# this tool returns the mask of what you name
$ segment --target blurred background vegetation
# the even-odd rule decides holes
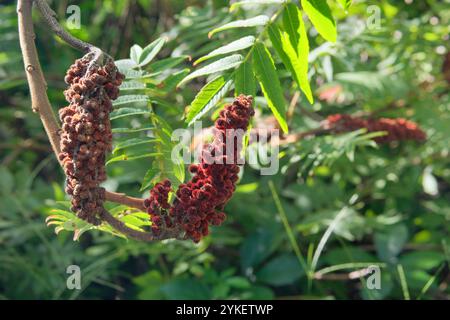
[[[86,233],[75,242],[71,232],[54,233],[44,220],[64,197],[64,177],[52,153],[38,116],[32,113],[18,40],[15,1],[1,1],[0,17],[0,299],[299,299],[448,299],[450,244],[450,171],[449,162],[450,115],[449,0],[377,1],[354,1],[346,13],[335,1],[328,1],[338,25],[338,41],[332,44],[325,41],[310,27],[310,81],[316,101],[311,106],[303,96],[294,102],[289,121],[292,132],[301,132],[313,128],[329,114],[340,113],[408,118],[417,122],[427,132],[428,140],[421,144],[412,142],[374,147],[359,145],[352,135],[326,136],[302,140],[283,147],[279,173],[274,176],[260,176],[258,169],[246,166],[235,195],[227,207],[228,220],[197,245],[187,241],[166,241],[159,243],[141,243],[116,237],[97,231]],[[162,35],[169,39],[157,59],[187,55],[195,59],[229,41],[228,34],[221,34],[209,41],[207,34],[214,27],[240,16],[254,16],[274,9],[266,7],[228,12],[228,1],[128,0],[100,1],[50,1],[63,23],[68,5],[75,4],[81,8],[81,29],[70,31],[75,35],[100,47],[117,59],[128,58],[133,43],[144,46]],[[49,33],[39,14],[35,14],[36,41],[42,66],[48,82],[48,94],[55,110],[65,104],[63,93],[65,71],[80,54]],[[155,112],[174,128],[184,127],[182,115],[204,82],[197,80],[180,90],[168,87],[158,93],[165,102],[155,105]],[[108,170],[107,188],[138,196],[146,194],[138,189],[152,161],[115,162]],[[373,264],[381,266],[381,290],[366,290],[364,278],[360,280],[352,273]],[[80,265],[82,272],[82,290],[67,290],[66,285],[66,267],[73,264]],[[378,5],[381,19],[379,28],[367,28],[370,5]],[[289,78],[281,76],[286,98],[290,101],[300,92]],[[142,128],[149,124],[145,117],[122,120],[124,124]],[[261,121],[271,118],[263,99],[256,99]],[[177,69],[192,68],[192,62],[186,61]],[[302,266],[301,257],[307,262],[309,273]]]

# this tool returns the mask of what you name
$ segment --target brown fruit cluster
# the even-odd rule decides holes
[[[144,201],[144,205],[151,216],[152,222],[152,231],[158,236],[162,228],[172,228],[179,225],[185,231],[186,237],[196,242],[209,233],[209,225],[219,225],[225,220],[226,216],[223,209],[235,190],[235,185],[238,179],[239,167],[237,163],[240,158],[241,146],[241,141],[239,133],[244,133],[247,129],[250,120],[254,113],[251,96],[240,95],[234,102],[223,109],[215,123],[214,134],[214,139],[212,143],[204,145],[203,151],[199,165],[190,165],[190,172],[194,175],[190,181],[179,186],[174,200],[171,206],[167,201],[171,186],[168,180],[157,184],[150,192],[150,197]],[[227,150],[227,143],[232,139],[234,140],[232,144],[234,150]]]
[[[330,129],[335,133],[339,133],[348,132],[364,128],[369,132],[386,131],[386,135],[374,138],[377,143],[388,143],[394,141],[410,140],[423,141],[426,139],[426,134],[416,123],[402,118],[388,119],[390,118],[370,119],[364,119],[344,114],[337,114],[331,115],[326,119],[324,126],[325,129]]]
[[[59,114],[62,124],[59,159],[62,163],[66,174],[66,193],[71,196],[72,211],[76,213],[78,217],[92,224],[97,225],[101,222],[98,215],[105,199],[105,189],[99,186],[101,182],[106,181],[105,162],[106,153],[112,150],[112,135],[109,114],[112,110],[112,100],[117,99],[119,92],[119,87],[124,77],[117,69],[111,58],[104,65],[100,67],[90,54],[80,58],[69,69],[65,77],[65,81],[70,87],[63,93],[70,105],[59,110]]]

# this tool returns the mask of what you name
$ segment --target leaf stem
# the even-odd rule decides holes
[[[312,275],[304,257],[303,256],[297,243],[294,235],[290,226],[287,218],[286,213],[282,205],[279,197],[276,191],[274,184],[271,179],[268,184],[270,189],[276,206],[279,214],[284,226],[290,242],[293,249],[298,259],[308,278],[308,279],[312,279]]]

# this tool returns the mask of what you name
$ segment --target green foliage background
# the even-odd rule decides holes
[[[308,92],[305,81],[290,77],[292,71],[271,37],[259,26],[216,32],[208,39],[211,30],[232,21],[273,14],[279,5],[236,6],[230,13],[228,1],[76,1],[81,9],[81,30],[71,30],[75,36],[97,45],[119,60],[136,57],[139,50],[160,37],[166,41],[151,64],[142,68],[142,73],[121,94],[139,96],[134,100],[122,101],[131,111],[116,112],[113,124],[116,129],[115,151],[108,165],[108,189],[139,196],[146,195],[151,184],[164,176],[183,181],[184,173],[163,160],[171,146],[163,136],[173,128],[183,128],[196,114],[186,113],[186,105],[204,107],[209,100],[194,98],[205,84],[205,77],[196,78],[177,89],[176,84],[187,75],[225,56],[201,58],[213,50],[243,37],[264,35],[257,46],[266,45],[272,57],[283,93],[276,99],[289,101],[300,93],[299,100],[285,120],[293,134],[315,128],[328,114],[345,113],[407,118],[417,122],[429,135],[424,144],[408,143],[377,147],[364,132],[305,139],[282,148],[279,174],[261,177],[257,168],[246,166],[235,195],[227,206],[228,220],[197,245],[190,242],[166,241],[159,243],[141,243],[116,237],[70,220],[63,222],[58,236],[44,221],[58,207],[64,215],[64,177],[51,151],[38,116],[32,113],[18,41],[15,1],[5,1],[0,7],[0,297],[6,299],[306,299],[448,299],[450,292],[448,288],[450,251],[449,83],[444,80],[443,61],[449,50],[450,3],[446,1],[355,1],[345,10],[346,1],[328,1],[337,26],[337,41],[332,43],[334,35],[328,27],[318,33],[309,20],[305,20],[310,46],[308,78],[315,102],[310,103],[303,92]],[[35,14],[36,42],[49,89],[48,94],[55,109],[65,105],[63,94],[65,70],[80,54],[52,36],[39,15]],[[364,279],[348,279],[351,272],[375,264],[381,266],[381,290],[367,290]],[[255,84],[236,80],[236,91],[257,92],[256,105],[263,119],[271,117],[271,105]],[[80,265],[82,273],[82,290],[67,290],[66,285],[66,267],[73,264]],[[215,113],[233,94],[216,97],[201,118],[210,122]],[[380,9],[380,27],[373,29],[367,27],[372,13],[371,4]],[[69,1],[52,1],[51,5],[63,22]],[[138,226],[145,225],[136,215],[127,221]],[[136,128],[153,128],[151,137]],[[149,100],[140,101],[139,95],[148,95]],[[125,208],[110,206],[117,213]],[[225,71],[222,86],[230,75]],[[74,240],[74,224],[79,232]],[[197,59],[199,66],[191,66]]]

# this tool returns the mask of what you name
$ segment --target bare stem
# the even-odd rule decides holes
[[[66,31],[62,27],[58,22],[56,18],[56,13],[50,8],[45,0],[34,0],[37,8],[38,8],[46,22],[56,35],[68,44],[77,49],[86,53],[94,50],[98,48],[90,44],[72,36]]]

